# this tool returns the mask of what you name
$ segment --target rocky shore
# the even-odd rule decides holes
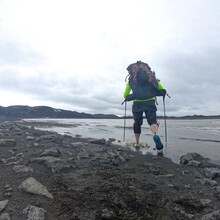
[[[130,149],[113,144],[112,140],[98,139],[84,139],[77,136],[75,137],[35,129],[33,124],[19,120],[0,119],[0,220],[119,220],[184,220],[188,219],[203,220],[220,220],[220,167],[209,160],[196,153],[192,153],[182,156],[178,165],[166,158],[150,154],[143,155]]]

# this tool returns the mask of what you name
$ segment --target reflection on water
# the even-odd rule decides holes
[[[220,120],[212,120],[208,119],[198,120],[181,120],[169,119],[167,122],[167,152],[166,156],[170,158],[175,162],[179,163],[179,158],[183,155],[190,152],[196,152],[217,162],[220,163]],[[133,119],[126,119],[125,140],[123,143],[124,125],[124,119],[48,119],[27,119],[26,121],[36,122],[35,128],[54,131],[63,134],[67,134],[75,136],[98,138],[103,138],[107,139],[111,138],[115,138],[117,143],[126,146],[127,142],[130,146],[134,142],[133,127]],[[153,150],[154,146],[154,143],[152,139],[152,134],[145,120],[143,127],[142,128],[141,143],[150,145],[151,146],[148,150],[143,150],[143,153],[150,152],[154,154],[157,153]],[[163,142],[165,141],[164,132],[165,134],[164,121],[160,119],[159,134]]]

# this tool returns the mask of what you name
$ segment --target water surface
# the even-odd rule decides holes
[[[166,123],[167,131],[167,146],[166,157],[170,158],[175,162],[179,163],[179,158],[183,155],[190,152],[196,152],[215,161],[215,162],[220,163],[220,119],[185,120],[167,119]],[[54,131],[63,134],[68,134],[74,136],[78,135],[84,138],[90,137],[95,138],[103,138],[107,139],[111,138],[115,138],[117,143],[125,146],[134,144],[133,125],[133,120],[128,118],[125,122],[123,119],[27,119],[27,121],[31,121],[52,123],[50,127],[44,124],[36,126],[35,127],[40,129]],[[141,143],[150,145],[150,149],[143,149],[143,153],[149,152],[156,154],[154,147],[154,143],[152,139],[152,134],[146,121],[142,127]],[[165,124],[163,119],[160,119],[159,134],[163,143],[165,144]],[[56,126],[57,122],[61,126]],[[125,130],[125,142],[124,139],[124,132]],[[125,123],[126,129],[124,130],[124,125]]]

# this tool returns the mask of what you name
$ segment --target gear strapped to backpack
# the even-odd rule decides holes
[[[148,64],[141,61],[137,61],[136,63],[130,64],[127,68],[127,69],[129,73],[129,84],[132,90],[133,94],[129,95],[126,99],[126,101],[130,101],[134,99],[143,100],[144,100],[157,96],[163,96],[163,98],[166,94],[166,90],[164,89],[160,90],[158,87],[158,80],[155,75],[155,72],[151,70],[150,66]]]

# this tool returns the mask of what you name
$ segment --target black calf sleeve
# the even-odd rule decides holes
[[[139,124],[135,122],[134,121],[133,127],[134,133],[137,134],[141,134],[141,124]]]

